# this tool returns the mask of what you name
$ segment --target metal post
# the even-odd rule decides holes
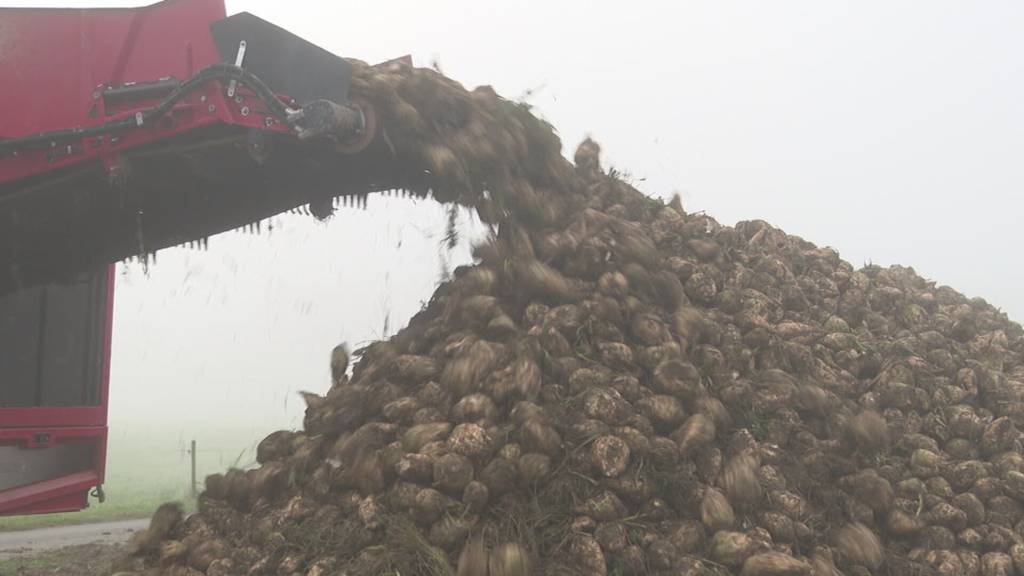
[[[196,498],[197,494],[196,467],[196,440],[192,439],[190,453],[191,457],[191,495]]]

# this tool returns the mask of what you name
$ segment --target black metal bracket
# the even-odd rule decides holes
[[[344,59],[286,30],[249,13],[242,12],[211,24],[211,32],[224,62],[235,63],[241,41],[245,43],[244,68],[259,77],[275,92],[286,94],[295,100],[298,107],[322,98],[339,104],[347,102],[349,84],[351,76],[351,65]]]

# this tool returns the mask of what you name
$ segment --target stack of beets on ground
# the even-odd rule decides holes
[[[1024,575],[1024,464],[1019,427],[1024,426],[1024,332],[993,307],[922,279],[907,267],[855,269],[837,255],[755,220],[724,227],[704,214],[686,214],[680,203],[651,200],[600,166],[597,145],[587,140],[568,164],[550,127],[484,87],[471,92],[436,73],[396,63],[374,68],[359,65],[353,87],[379,108],[396,162],[431,171],[438,199],[474,207],[495,233],[474,251],[478,262],[439,287],[427,307],[393,338],[364,348],[348,379],[345,353],[334,354],[335,381],[325,396],[308,394],[304,431],[271,433],[258,447],[259,468],[209,476],[197,513],[184,520],[179,507],[166,505],[134,543],[135,558],[126,569],[142,573],[197,574],[508,576],[638,574],[772,576],[898,574]]]

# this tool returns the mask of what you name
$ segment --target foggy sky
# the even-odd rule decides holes
[[[229,0],[227,12],[250,11],[341,55],[376,62],[411,53],[417,65],[437,65],[468,87],[489,83],[506,98],[524,98],[560,131],[567,154],[588,133],[603,145],[605,162],[631,174],[640,189],[663,198],[679,191],[688,211],[706,211],[724,223],[761,218],[815,243],[834,247],[852,264],[909,264],[927,278],[990,301],[1018,320],[1024,319],[1022,244],[1018,238],[1024,203],[1024,5],[1014,1],[591,2],[587,1],[417,2],[342,2]],[[347,210],[328,225],[285,216],[281,233],[258,237],[235,235],[212,239],[209,252],[166,251],[147,279],[136,265],[118,286],[112,421],[170,421],[238,418],[249,425],[296,425],[298,389],[323,389],[327,383],[327,353],[337,340],[359,341],[379,335],[386,309],[395,329],[428,297],[438,275],[437,244],[443,209],[391,200],[373,203],[384,212],[359,214]],[[65,1],[61,5],[116,5]],[[413,217],[421,228],[404,226]]]

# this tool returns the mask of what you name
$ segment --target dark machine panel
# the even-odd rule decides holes
[[[52,283],[0,296],[0,407],[95,406],[100,400],[102,349],[101,349],[107,274],[105,270],[64,283]]]

